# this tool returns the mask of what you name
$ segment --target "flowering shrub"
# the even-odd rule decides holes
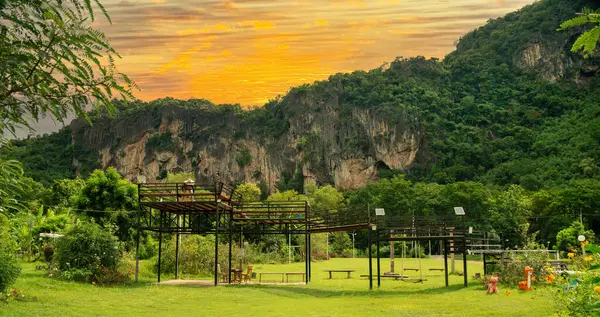
[[[560,316],[600,316],[600,247],[583,243],[588,254],[584,256],[573,248],[570,253],[569,273],[563,272],[558,280],[557,297],[555,301],[560,311]]]
[[[525,280],[524,268],[528,266],[532,268],[532,284],[535,285],[544,284],[551,272],[547,270],[548,266],[547,252],[539,252],[545,250],[540,248],[537,244],[531,243],[523,248],[524,252],[518,253],[509,253],[509,257],[508,261],[502,261],[500,265],[500,282],[502,283],[516,286],[519,282]]]
[[[112,285],[125,284],[130,282],[130,278],[131,272],[126,273],[122,273],[115,269],[111,269],[104,267],[94,273],[92,279],[94,284],[103,285]]]
[[[27,297],[23,291],[16,289],[12,288],[14,289],[10,289],[5,292],[1,292],[0,295],[0,302],[6,302],[6,303],[14,300],[21,301],[26,301],[32,299],[29,297]]]

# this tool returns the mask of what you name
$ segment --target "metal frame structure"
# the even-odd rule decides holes
[[[376,237],[377,251],[379,254],[379,244],[381,240],[388,241],[419,241],[417,242],[437,240],[443,242],[444,258],[445,286],[449,286],[448,257],[449,254],[463,254],[463,266],[464,286],[468,287],[468,282],[467,263],[466,259],[468,246],[468,230],[464,221],[464,216],[448,216],[444,217],[436,216],[386,216],[384,217],[377,217],[377,232]],[[377,265],[378,287],[380,284],[380,257],[377,253]]]
[[[139,211],[137,221],[136,252],[136,281],[138,280],[139,262],[139,247],[141,231],[157,232],[159,236],[158,265],[158,283],[161,279],[162,233],[176,234],[176,268],[175,277],[178,278],[179,268],[179,239],[181,234],[215,234],[214,286],[218,285],[219,239],[222,235],[228,236],[229,252],[228,280],[231,284],[233,235],[242,232],[249,235],[282,234],[297,234],[305,236],[306,249],[305,264],[305,284],[311,280],[311,233],[318,233],[342,231],[368,230],[369,260],[369,286],[373,289],[372,244],[374,231],[377,248],[377,285],[380,286],[380,260],[379,247],[380,241],[406,241],[439,240],[444,243],[446,286],[448,286],[447,254],[461,252],[466,260],[467,246],[467,233],[464,223],[464,216],[442,217],[372,216],[369,210],[363,211],[348,209],[339,209],[312,213],[309,204],[304,201],[243,201],[241,195],[237,194],[234,189],[218,181],[207,184],[185,183],[154,183],[138,184]],[[467,268],[464,260],[465,288],[467,285]]]

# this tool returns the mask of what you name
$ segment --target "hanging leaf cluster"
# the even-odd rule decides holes
[[[110,17],[99,0],[0,0],[0,130],[14,132],[17,126],[29,127],[29,120],[37,121],[44,116],[49,115],[62,122],[70,113],[89,119],[87,112],[98,107],[112,113],[114,107],[111,100],[118,98],[127,101],[135,99],[131,91],[139,88],[130,78],[116,69],[115,60],[121,56],[111,47],[103,33],[91,27],[91,22],[95,21],[94,7],[98,7],[106,19],[111,22]]]
[[[572,47],[571,51],[575,53],[582,51],[587,59],[593,53],[597,46],[598,41],[600,37],[600,9],[594,10],[585,7],[582,12],[578,16],[563,22],[558,30],[561,31],[574,28],[584,27],[592,24],[596,26],[582,34],[575,42]]]

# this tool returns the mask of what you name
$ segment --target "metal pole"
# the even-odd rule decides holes
[[[308,232],[305,232],[305,283],[308,284],[309,282],[309,276],[308,259],[308,251],[307,253],[308,245]]]
[[[136,246],[136,255],[135,276],[135,281],[138,282],[139,272],[139,248],[140,244],[141,226],[141,219],[140,221],[141,213],[141,206],[139,206],[137,223],[137,227]],[[139,183],[138,185],[138,193],[139,191]]]
[[[376,233],[376,237],[377,255],[377,286],[380,287],[381,278],[380,271],[380,247],[379,232],[377,229]]]
[[[228,283],[231,284],[232,255],[233,232],[233,225],[232,227],[233,219],[233,208],[230,212],[229,221],[229,249],[228,270]]]
[[[467,287],[468,287],[468,282],[467,263],[467,244],[466,235],[463,235],[463,247],[464,245],[463,254],[463,269],[464,275],[463,273],[464,281],[464,286]]]
[[[369,267],[369,289],[371,290],[373,289],[372,270],[372,257],[371,238],[371,228],[368,228],[368,247]]]
[[[309,232],[308,235],[308,249],[307,253],[308,259],[308,276],[309,282],[311,279],[312,268],[311,257],[311,236]]]
[[[448,279],[448,244],[446,239],[443,240],[444,258],[445,276],[445,285],[447,288],[449,284]]]
[[[354,230],[352,234],[353,251],[353,258],[355,258],[355,237],[356,233]]]
[[[176,233],[176,237],[175,262],[175,279],[178,279],[179,263],[179,252],[180,236],[179,232]],[[177,222],[179,225],[179,215],[177,215]]]
[[[162,219],[163,215],[162,211],[159,211],[159,241],[158,260],[158,283],[160,283],[161,277],[161,264],[162,246],[162,226],[163,222]]]
[[[485,251],[483,254],[482,252],[483,258],[483,267],[484,275],[487,275],[487,257]]]
[[[218,263],[219,265],[218,256],[219,235],[219,223],[220,219],[219,210],[219,203],[217,200],[216,213],[216,219],[215,240],[215,254],[214,275],[214,286],[217,286],[218,280]]]
[[[326,259],[329,260],[329,232],[327,232],[326,235]]]

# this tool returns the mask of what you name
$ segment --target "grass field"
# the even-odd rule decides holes
[[[368,273],[368,259],[333,259],[329,261],[313,263],[312,282],[308,285],[247,285],[207,287],[153,285],[151,280],[128,286],[106,287],[59,281],[44,277],[43,271],[35,271],[35,264],[24,264],[24,271],[15,286],[36,299],[30,302],[14,301],[8,304],[0,304],[0,316],[257,316],[486,316],[553,316],[554,308],[548,290],[541,289],[526,293],[516,291],[514,287],[510,289],[510,296],[505,295],[506,287],[501,285],[500,295],[487,295],[481,284],[470,279],[471,286],[466,289],[462,287],[462,276],[450,275],[450,287],[445,288],[443,272],[429,272],[430,267],[443,268],[443,261],[436,259],[426,259],[422,261],[424,276],[427,280],[424,284],[390,280],[383,280],[379,290],[374,280],[374,290],[368,291],[368,279],[360,279],[359,275]],[[303,262],[283,265],[255,265],[255,272],[288,272],[303,271]],[[330,280],[323,269],[356,269],[351,279],[347,279],[345,273],[339,273]],[[482,271],[481,264],[469,262],[469,275]],[[405,260],[405,267],[418,267],[417,260]],[[382,272],[389,270],[389,261],[382,259]],[[457,269],[461,270],[463,264],[458,260]],[[419,273],[409,272],[410,276],[417,277]],[[400,270],[400,264],[397,260],[396,271]]]

